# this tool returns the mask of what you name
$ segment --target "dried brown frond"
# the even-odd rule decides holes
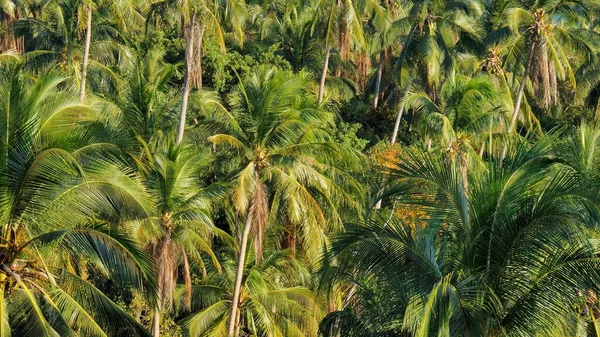
[[[251,213],[253,224],[253,229],[255,237],[255,245],[256,263],[260,265],[263,255],[263,242],[264,234],[268,217],[268,201],[267,197],[266,186],[257,180],[257,184],[255,188],[251,209]]]

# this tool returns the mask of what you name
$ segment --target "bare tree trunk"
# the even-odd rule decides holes
[[[378,107],[378,104],[380,92],[380,87],[382,78],[383,68],[383,64],[385,60],[385,54],[383,48],[380,52],[376,83],[375,90],[375,95],[373,105],[375,109]]]
[[[157,304],[154,309],[153,317],[152,330],[152,336],[155,337],[160,337],[160,331],[161,315],[160,310],[161,312],[160,306],[161,305]]]
[[[318,103],[321,103],[323,99],[324,89],[326,77],[327,76],[330,53],[331,50],[329,46],[327,46],[323,68],[321,77],[320,82],[318,96]]]
[[[234,292],[231,307],[232,305],[229,324],[228,337],[235,337],[237,328],[237,315],[239,303],[241,287],[245,262],[247,245],[249,236],[252,226],[253,209],[255,205],[250,205],[243,231],[240,250],[238,258]]]
[[[186,118],[191,82],[193,58],[194,45],[193,28],[195,24],[195,18],[192,16],[189,23],[185,24],[184,27],[185,53],[185,60],[186,66],[184,78],[183,91],[182,103],[176,143],[180,145],[183,139],[186,122]]]
[[[86,5],[87,22],[84,51],[82,66],[81,86],[80,91],[80,100],[82,104],[85,102],[86,84],[87,74],[87,70],[89,59],[89,55],[91,42],[92,24],[92,9],[90,4]]]
[[[536,43],[537,42],[533,41],[530,48],[528,59],[527,63],[517,95],[512,117],[509,125],[508,132],[510,135],[514,130],[519,113],[526,83],[529,72],[532,66],[533,60],[534,54],[535,56]],[[505,143],[500,160],[501,163],[503,161],[507,153],[508,147],[508,138]]]

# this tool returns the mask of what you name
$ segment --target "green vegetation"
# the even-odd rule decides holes
[[[316,0],[0,0],[0,337],[93,336],[257,337],[482,336],[496,337],[553,336],[600,337],[600,2],[584,0]]]

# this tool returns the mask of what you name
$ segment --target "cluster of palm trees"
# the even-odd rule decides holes
[[[0,336],[549,336],[600,336],[598,294],[600,290],[600,127],[596,126],[600,93],[597,22],[600,5],[592,1],[538,0],[375,1],[371,0],[218,0],[0,0]]]

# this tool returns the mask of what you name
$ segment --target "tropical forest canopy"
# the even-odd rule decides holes
[[[135,0],[0,0],[0,337],[93,336],[361,337],[495,336],[600,336],[600,1],[593,0]]]

